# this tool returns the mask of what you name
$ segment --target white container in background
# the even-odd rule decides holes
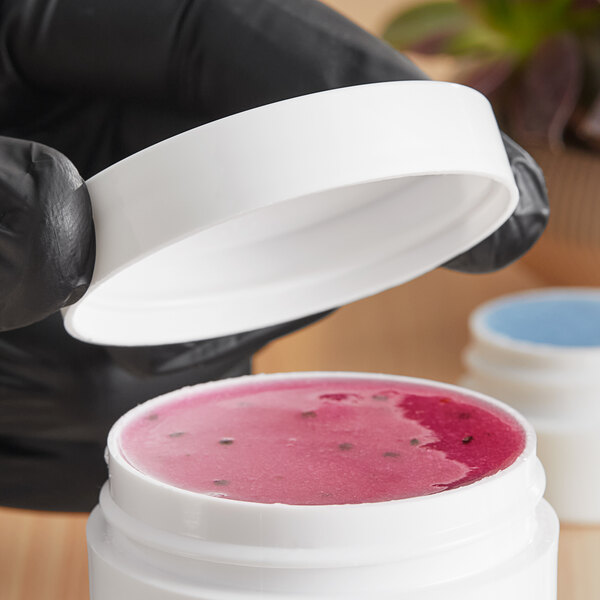
[[[482,305],[470,317],[471,342],[463,356],[467,374],[461,380],[461,385],[499,399],[521,412],[535,427],[538,443],[538,453],[547,474],[546,496],[563,522],[600,524],[600,344],[594,345],[594,337],[600,329],[600,290],[589,288],[556,288],[513,294]],[[511,325],[502,325],[502,320],[507,314]]]
[[[337,598],[347,600],[554,600],[556,596],[556,570],[558,521],[550,505],[543,499],[544,471],[536,455],[535,432],[522,416],[493,399],[443,384],[386,375],[342,373],[307,373],[251,376],[285,381],[297,377],[336,377],[426,384],[445,392],[458,391],[509,412],[526,431],[526,445],[521,455],[507,469],[463,487],[423,497],[364,504],[313,506],[253,503],[213,497],[180,489],[154,479],[133,468],[123,457],[118,440],[123,428],[142,411],[177,398],[182,392],[175,392],[130,411],[115,424],[109,435],[107,453],[110,478],[88,523],[91,600],[323,600]],[[199,385],[204,390],[218,391],[249,382],[247,377]]]

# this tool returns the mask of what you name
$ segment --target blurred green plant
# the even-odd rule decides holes
[[[456,57],[459,68],[457,80],[484,93],[492,102],[501,126],[523,144],[549,146],[553,149],[562,147],[565,142],[580,144],[600,151],[600,0],[457,0],[453,1],[435,1],[417,5],[402,12],[387,27],[383,37],[398,50],[429,54],[444,54]]]

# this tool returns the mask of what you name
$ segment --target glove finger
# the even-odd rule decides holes
[[[16,70],[29,83],[45,90],[165,103],[179,110],[186,109],[207,118],[214,118],[273,101],[320,90],[377,81],[426,78],[419,69],[389,46],[315,0],[155,0],[150,3],[145,0],[65,0],[49,3],[44,0],[4,0],[3,9],[7,52],[16,64]]]
[[[532,157],[509,137],[503,133],[503,141],[519,192],[519,202],[514,213],[498,230],[474,247],[445,264],[446,268],[467,273],[483,273],[500,269],[512,263],[528,251],[543,233],[549,218],[550,211],[546,187],[542,171]]]
[[[381,81],[426,79],[425,75],[410,61],[383,42],[319,2],[311,0],[240,0],[226,1],[212,0],[205,4],[201,47],[197,46],[191,25],[184,29],[179,51],[182,58],[187,58],[182,74],[189,72],[198,73],[196,78],[179,77],[176,83],[182,104],[187,107],[202,106],[205,115],[214,118],[270,102],[328,89]]]
[[[115,362],[136,376],[161,375],[177,372],[192,367],[202,368],[204,379],[214,378],[215,373],[221,373],[236,364],[245,357],[253,354],[270,342],[277,338],[307,326],[334,312],[328,311],[289,322],[228,336],[183,344],[177,344],[148,347],[108,347],[107,351]]]
[[[90,284],[95,258],[95,239],[89,195],[80,176],[67,158],[54,149],[32,142],[0,136],[0,290],[0,331],[17,328],[37,321],[80,298]]]

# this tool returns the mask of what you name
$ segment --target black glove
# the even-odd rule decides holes
[[[316,320],[320,315],[253,332],[202,342],[153,348],[100,348],[68,338],[55,311],[77,300],[88,287],[94,263],[94,238],[88,194],[77,171],[85,178],[148,145],[211,120],[266,103],[321,90],[371,82],[426,78],[408,59],[315,0],[159,0],[0,0],[0,136],[0,186],[0,349],[0,504],[58,510],[86,510],[93,506],[106,473],[102,458],[107,429],[119,415],[142,400],[187,384],[247,372],[251,354],[272,339]],[[509,139],[504,140],[522,196],[517,212],[496,234],[449,265],[467,271],[488,271],[504,266],[524,253],[540,235],[548,216],[542,175],[532,159]]]

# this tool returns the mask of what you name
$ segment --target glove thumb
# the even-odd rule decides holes
[[[62,308],[77,301],[86,291],[91,280],[95,258],[95,238],[90,199],[84,182],[72,163],[58,151],[34,142],[4,137],[0,137],[0,331],[18,328],[40,320]]]

